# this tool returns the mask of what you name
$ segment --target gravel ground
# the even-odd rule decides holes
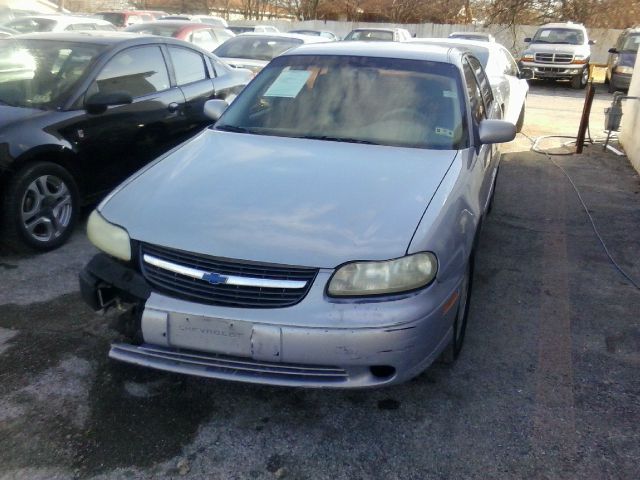
[[[79,230],[68,245],[53,253],[18,257],[0,251],[0,479],[52,479],[85,478],[301,479],[640,478],[640,435],[636,426],[640,413],[640,292],[629,285],[607,258],[569,181],[549,157],[529,152],[529,140],[519,135],[503,158],[493,212],[485,222],[477,263],[466,344],[458,363],[450,367],[437,364],[407,384],[380,390],[343,392],[264,387],[177,376],[138,369],[108,361],[105,354],[114,335],[108,327],[116,315],[96,316],[81,302],[77,288],[77,272],[95,251]],[[575,181],[614,259],[640,282],[640,180],[626,159],[592,146],[581,156],[552,157]],[[535,85],[530,93],[525,131],[529,136],[576,133],[584,95],[561,85]],[[600,129],[602,112],[611,96],[599,93],[591,120]]]

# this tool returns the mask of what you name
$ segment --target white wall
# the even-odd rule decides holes
[[[640,173],[640,100],[623,100],[623,114],[619,139],[627,155],[635,169]],[[637,55],[634,71],[628,95],[631,96],[640,97],[640,55]]]
[[[229,24],[265,24],[274,25],[284,32],[294,29],[305,28],[331,31],[342,37],[349,33],[352,29],[362,27],[398,27],[405,28],[418,37],[428,37],[435,38],[446,37],[454,31],[484,31],[492,33],[498,41],[508,48],[516,55],[522,52],[525,47],[524,38],[533,36],[538,26],[517,26],[513,29],[504,25],[495,25],[485,29],[469,24],[452,25],[444,24],[394,24],[336,21],[324,21],[320,20],[304,21],[272,20],[253,21],[245,20],[234,20]],[[618,37],[622,30],[608,29],[588,29],[589,38],[597,42],[592,47],[592,63],[599,64],[606,64],[608,56],[608,49],[614,46]]]

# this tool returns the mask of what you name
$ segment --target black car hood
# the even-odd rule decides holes
[[[32,119],[38,116],[47,115],[49,112],[37,109],[7,106],[0,103],[0,129],[10,126],[27,119]]]

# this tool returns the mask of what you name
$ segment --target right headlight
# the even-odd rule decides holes
[[[529,62],[534,61],[534,55],[533,53],[525,52],[522,54],[521,61]]]
[[[338,268],[329,281],[327,292],[330,296],[367,296],[399,293],[424,287],[433,281],[437,272],[437,260],[434,254],[429,252],[421,252],[396,259],[384,261],[354,262],[346,264]]]
[[[98,248],[108,254],[120,259],[127,261],[131,260],[131,245],[130,238],[126,230],[105,220],[96,209],[90,215],[87,225],[87,234],[90,241]]]

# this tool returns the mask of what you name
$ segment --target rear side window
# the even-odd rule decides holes
[[[174,69],[177,85],[184,85],[206,79],[207,75],[202,55],[197,52],[178,47],[169,47],[169,50]]]
[[[479,84],[482,97],[483,97],[486,108],[489,108],[494,99],[493,94],[490,83],[479,61],[475,57],[469,56],[468,58],[469,64],[473,70],[477,79]]]
[[[117,54],[105,66],[96,79],[93,90],[100,93],[122,91],[126,91],[134,97],[138,97],[168,89],[170,85],[165,62],[159,47],[155,46],[146,46],[128,49]]]
[[[472,117],[477,124],[486,117],[484,104],[478,83],[477,82],[474,73],[465,57],[463,60],[463,71],[467,88],[467,92],[470,103]]]

